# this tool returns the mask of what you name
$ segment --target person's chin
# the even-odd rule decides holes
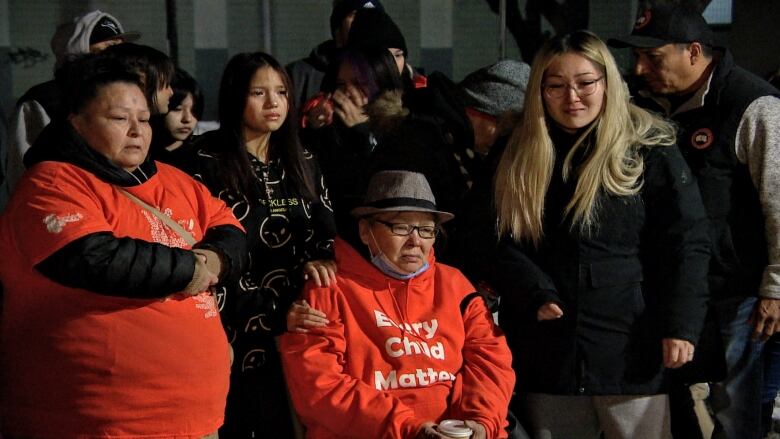
[[[655,95],[663,95],[672,94],[673,90],[664,83],[653,81],[646,83],[647,88]]]
[[[412,262],[403,262],[397,265],[407,273],[413,273],[420,269],[421,268],[423,264],[421,262],[416,261]]]
[[[147,155],[146,151],[132,151],[125,154],[120,160],[117,164],[125,169],[131,168],[135,169],[143,163]]]

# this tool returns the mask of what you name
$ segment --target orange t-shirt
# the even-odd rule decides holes
[[[66,163],[44,162],[35,166],[24,176],[0,221],[0,275],[5,293],[0,338],[2,350],[2,425],[7,434],[22,437],[94,437],[197,438],[215,431],[222,423],[229,378],[229,357],[228,346],[213,296],[207,294],[191,297],[175,295],[163,300],[133,299],[107,296],[60,285],[42,275],[33,267],[71,241],[99,231],[180,248],[188,247],[181,237],[153,215],[130,200],[116,188],[83,169]],[[241,226],[222,202],[212,197],[206,188],[173,167],[158,163],[158,173],[146,182],[126,190],[176,220],[199,241],[209,227],[227,224]]]

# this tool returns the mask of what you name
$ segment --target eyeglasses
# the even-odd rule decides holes
[[[600,77],[595,79],[577,81],[573,84],[557,83],[547,84],[543,84],[544,93],[548,97],[554,99],[559,99],[563,97],[567,94],[569,89],[573,89],[580,98],[594,94],[597,89],[597,83],[604,78]]]
[[[410,224],[400,223],[392,223],[376,219],[373,221],[388,227],[393,235],[402,236],[409,236],[412,232],[416,230],[421,239],[433,239],[437,235],[439,230],[436,226],[414,226]]]

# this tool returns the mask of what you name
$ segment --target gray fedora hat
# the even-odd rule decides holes
[[[397,170],[376,172],[370,179],[363,206],[352,209],[351,214],[358,218],[382,212],[400,212],[404,211],[419,212],[428,212],[434,214],[440,223],[455,218],[452,213],[437,210],[434,196],[428,182],[423,174],[414,172]]]

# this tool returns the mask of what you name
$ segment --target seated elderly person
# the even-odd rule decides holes
[[[138,76],[99,56],[79,61],[67,90],[70,113],[67,121],[53,122],[29,150],[38,161],[22,177],[0,222],[0,279],[4,287],[0,341],[0,400],[3,435],[16,438],[135,437],[213,438],[223,419],[229,376],[230,353],[214,296],[206,292],[241,268],[246,239],[240,225],[223,202],[211,197],[208,190],[177,169],[146,159],[150,144],[149,107]]]
[[[360,251],[337,239],[335,249],[338,272],[334,285],[318,287],[309,281],[302,296],[310,306],[323,312],[327,322],[283,335],[281,350],[292,400],[310,438],[393,438],[446,437],[437,432],[438,423],[447,419],[462,420],[474,433],[473,438],[504,438],[508,404],[514,383],[510,354],[503,336],[474,288],[458,270],[436,262],[431,249],[441,223],[452,218],[452,214],[438,211],[430,187],[422,174],[404,171],[383,171],[374,175],[369,183],[365,204],[351,212],[359,218],[359,236],[365,247]]]

